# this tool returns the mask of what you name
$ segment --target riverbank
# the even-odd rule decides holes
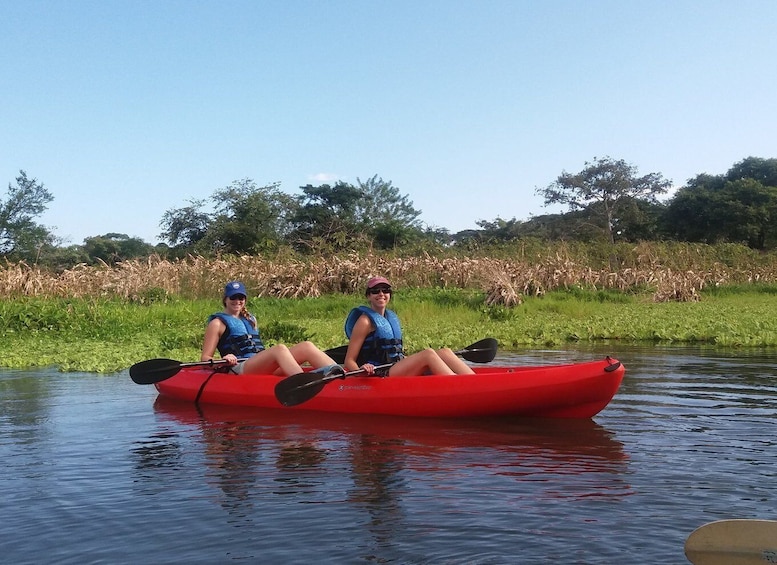
[[[516,307],[487,306],[484,292],[462,289],[410,289],[394,294],[391,307],[402,317],[406,350],[412,352],[430,346],[459,348],[487,336],[497,338],[503,351],[539,347],[559,347],[572,343],[613,342],[612,354],[617,356],[617,343],[700,344],[722,347],[777,347],[777,288],[773,285],[747,285],[703,292],[700,302],[652,302],[649,295],[635,295],[617,292],[557,291],[526,299]],[[1,336],[0,345],[0,366],[8,368],[55,366],[64,371],[118,372],[141,360],[160,357],[189,361],[198,360],[206,317],[221,306],[216,300],[190,300],[166,297],[157,301],[141,303],[118,299],[25,298],[0,301]],[[343,320],[349,309],[363,302],[361,296],[337,294],[305,299],[251,298],[247,307],[258,317],[265,342],[294,343],[308,338],[324,349],[344,344]]]

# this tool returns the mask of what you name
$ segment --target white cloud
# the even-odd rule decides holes
[[[319,182],[323,182],[325,183],[334,181],[338,180],[339,176],[335,174],[329,173],[317,173],[312,175],[308,175],[308,180]]]

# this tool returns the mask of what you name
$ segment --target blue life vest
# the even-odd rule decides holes
[[[350,340],[353,329],[358,319],[364,314],[369,317],[375,330],[368,335],[357,358],[357,364],[370,363],[376,365],[396,362],[404,358],[402,343],[402,333],[398,316],[391,310],[386,309],[384,317],[367,306],[360,306],[351,310],[345,322],[345,333]]]
[[[243,317],[237,318],[222,312],[211,315],[208,319],[208,324],[215,318],[219,319],[225,324],[226,328],[219,340],[217,347],[222,358],[226,355],[231,353],[240,358],[248,358],[265,349],[257,328],[253,326],[249,320]]]

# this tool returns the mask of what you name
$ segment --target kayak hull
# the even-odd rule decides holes
[[[591,418],[607,406],[619,388],[625,373],[625,367],[616,360],[608,357],[603,360],[572,364],[525,367],[476,367],[474,375],[441,375],[376,377],[372,376],[351,376],[329,382],[313,399],[293,407],[284,407],[275,396],[274,387],[283,377],[271,375],[234,374],[205,367],[186,367],[173,376],[154,385],[163,397],[203,404],[211,404],[355,414],[375,414],[416,417],[447,418],[475,418],[501,416],[576,418]]]

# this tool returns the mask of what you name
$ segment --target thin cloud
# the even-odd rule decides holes
[[[339,176],[335,174],[329,173],[317,173],[312,175],[308,175],[308,180],[319,182],[330,182],[338,180]]]

